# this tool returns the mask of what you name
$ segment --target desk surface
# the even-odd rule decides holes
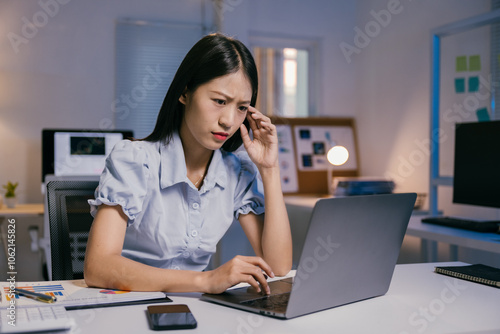
[[[429,240],[448,243],[453,245],[497,253],[500,253],[500,234],[475,232],[462,229],[448,227],[424,223],[421,222],[422,216],[412,216],[408,225],[407,234]]]
[[[500,289],[432,273],[436,263],[397,265],[390,288],[386,295],[289,320],[279,320],[198,300],[200,294],[169,294],[175,304],[188,304],[198,322],[198,328],[188,333],[257,333],[261,334],[270,333],[392,333],[500,333],[500,318],[497,313],[500,308]],[[75,332],[82,333],[141,333],[150,331],[146,316],[147,305],[129,306],[73,311],[68,311],[76,320],[78,327]],[[170,333],[187,333],[187,331],[174,331]],[[449,265],[458,263],[439,263],[439,265]]]
[[[13,208],[8,208],[4,203],[4,205],[0,207],[0,217],[14,216],[29,215],[43,215],[44,213],[44,205],[42,204],[19,204],[17,205]]]

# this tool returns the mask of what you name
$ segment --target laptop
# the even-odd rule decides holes
[[[295,276],[270,282],[271,295],[267,296],[257,293],[251,288],[245,287],[229,289],[220,294],[203,294],[200,299],[272,317],[288,319],[339,306],[383,295],[388,291],[401,246],[416,199],[416,193],[402,193],[398,194],[370,195],[321,199],[315,204]]]

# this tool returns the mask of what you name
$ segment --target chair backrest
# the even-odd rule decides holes
[[[46,212],[50,234],[50,261],[48,261],[49,280],[63,280],[83,278],[83,266],[86,246],[89,232],[93,219],[90,213],[90,207],[87,200],[93,198],[95,189],[98,185],[98,181],[72,181],[52,181],[47,183],[46,194]]]

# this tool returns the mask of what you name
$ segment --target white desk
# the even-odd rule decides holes
[[[418,237],[422,239],[422,249],[424,258],[431,262],[437,261],[437,246],[436,242],[443,242],[450,245],[450,260],[457,260],[457,247],[463,247],[500,254],[500,234],[490,233],[483,233],[436,225],[423,223],[421,222],[422,216],[412,216],[410,220],[406,234]]]
[[[214,333],[218,334],[233,333],[277,334],[282,333],[385,333],[440,333],[500,333],[500,318],[497,313],[500,308],[500,289],[432,273],[436,263],[419,264],[397,265],[389,291],[386,295],[289,320],[279,320],[206,302],[199,300],[199,294],[181,294],[169,295],[175,304],[188,304],[198,322],[198,329],[186,331],[173,331],[170,333]],[[69,311],[70,315],[76,319],[77,327],[74,333],[142,333],[150,331],[146,315],[147,305],[130,306],[73,311]],[[451,265],[460,263],[441,263],[438,265]]]
[[[437,242],[442,242],[450,245],[450,261],[457,261],[458,247],[463,247],[500,254],[500,234],[488,233],[483,233],[448,227],[422,223],[421,219],[426,216],[419,215],[415,215],[411,217],[406,234],[412,236],[421,238],[421,244],[422,258],[429,262],[433,262],[437,261]],[[294,249],[301,249],[304,237],[303,235],[307,229],[307,223],[312,213],[312,209],[319,198],[308,196],[286,196],[285,201],[290,220],[294,241]],[[299,259],[294,259],[294,263]]]

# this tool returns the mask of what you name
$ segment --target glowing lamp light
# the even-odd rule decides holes
[[[327,159],[330,164],[328,164],[327,175],[327,183],[329,194],[333,194],[334,191],[333,186],[333,178],[332,174],[333,170],[333,166],[340,166],[346,163],[349,158],[349,151],[343,146],[337,145],[331,141],[331,147],[327,154]]]
[[[337,166],[343,165],[347,161],[349,157],[349,153],[347,149],[343,146],[338,145],[333,147],[328,151],[327,155],[327,159],[332,165]]]

